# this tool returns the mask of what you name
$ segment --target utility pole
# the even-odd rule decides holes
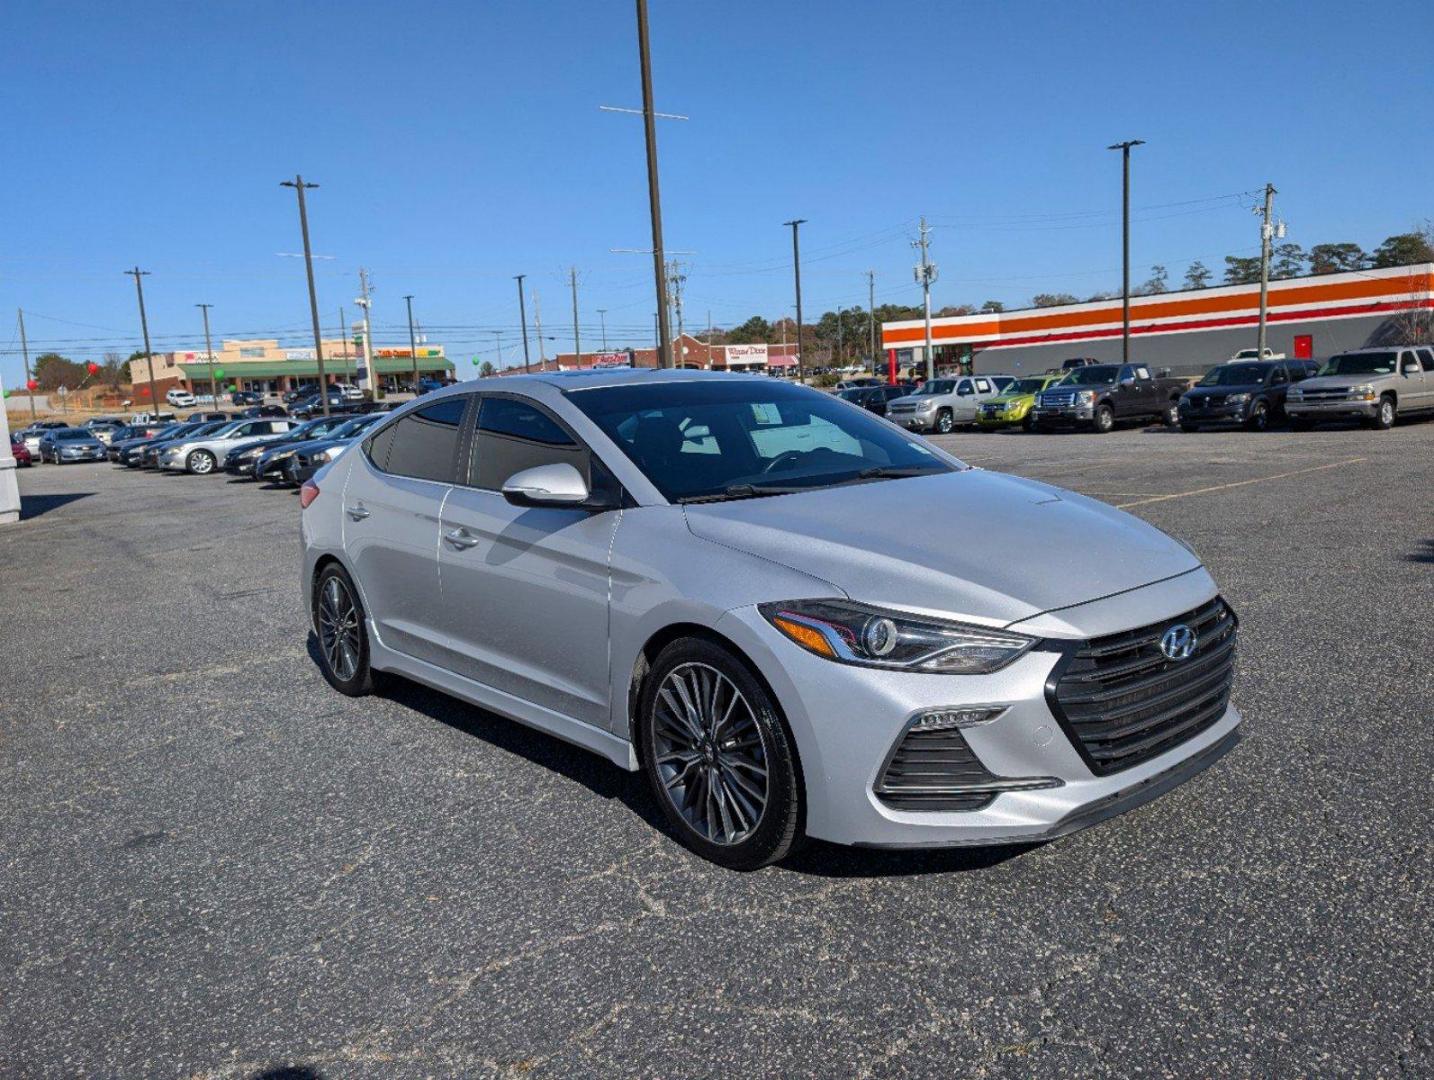
[[[874,312],[874,270],[868,269],[867,274],[869,290],[869,349],[871,358],[873,374],[875,374],[878,364],[878,356],[876,346],[876,328]]]
[[[578,368],[582,368],[582,357],[580,343],[578,315],[577,282],[576,267],[570,267],[570,280],[572,296],[573,320],[576,359]]]
[[[418,363],[412,308],[413,295],[409,294],[404,297],[407,307],[408,328],[410,343],[410,349],[412,365],[412,384],[413,392],[417,397],[421,392],[419,386]]]
[[[654,267],[659,324],[658,343],[658,367],[673,368],[668,338],[666,280],[666,271],[662,229],[653,87],[652,82],[647,0],[636,0],[642,92]]]
[[[371,289],[366,269],[361,267],[359,271],[360,283],[360,297],[355,300],[363,311],[362,328],[363,363],[367,382],[375,400],[382,396],[382,390],[374,366],[371,329]]]
[[[540,298],[537,290],[535,288],[534,293],[535,323],[536,333],[538,338],[540,351],[540,371],[546,370],[546,361],[544,341],[542,333],[541,321]]]
[[[329,416],[328,387],[322,352],[321,336],[309,234],[306,211],[305,190],[317,188],[317,184],[305,183],[297,173],[293,181],[283,181],[280,185],[295,188],[297,195],[311,310],[312,327],[314,336],[318,377],[321,401],[324,415]]]
[[[672,367],[686,367],[686,347],[684,341],[685,328],[683,294],[686,278],[678,261],[674,260],[668,264],[669,274],[669,282],[677,324],[677,351],[672,360]]]
[[[208,366],[213,404],[217,409],[219,402],[219,392],[215,370],[209,319],[209,311],[213,304],[201,303],[194,305],[202,309],[206,348],[206,355]]]
[[[28,349],[22,309],[17,309],[19,325],[19,335],[21,340],[26,386],[29,398],[32,422],[37,420],[37,412],[34,399],[34,391],[28,357]]]
[[[150,272],[141,270],[137,266],[131,270],[123,272],[134,277],[136,286],[139,310],[141,321],[145,355],[148,367],[149,383],[151,398],[151,410],[158,412],[157,391],[153,369],[152,354],[147,326],[147,320],[142,289],[142,276],[148,276]]]
[[[1268,182],[1265,186],[1261,230],[1261,268],[1259,314],[1257,345],[1257,358],[1264,358],[1267,338],[1267,302],[1272,240],[1277,230],[1271,221],[1273,206],[1273,198],[1277,190]],[[1279,235],[1284,236],[1284,225],[1281,221],[1278,226]]]
[[[1123,227],[1122,237],[1123,261],[1122,292],[1122,361],[1127,364],[1130,360],[1130,152],[1134,146],[1143,145],[1145,140],[1135,139],[1111,145],[1108,149],[1122,151],[1122,205]]]
[[[605,317],[607,309],[597,309],[601,321],[602,331],[602,349],[605,354],[608,349],[608,344],[606,334],[605,321]]]
[[[930,230],[923,215],[920,220],[918,240],[911,245],[919,249],[921,261],[915,269],[915,279],[923,287],[924,323],[924,354],[926,377],[928,381],[935,378],[934,353],[932,335],[930,289],[938,276],[938,267],[929,260]]]
[[[520,321],[522,330],[524,365],[525,374],[530,371],[530,361],[528,337],[526,322],[526,311],[523,284],[525,274],[514,275],[518,285],[518,293],[520,308]]]
[[[352,383],[349,361],[349,342],[344,309],[341,305],[339,311],[342,348],[342,357],[345,382]]]
[[[800,224],[805,223],[806,219],[794,219],[783,224],[792,228],[793,256],[796,308],[797,332],[797,379],[799,383],[804,382],[803,337],[799,245],[798,233]]]
[[[710,308],[707,312],[707,323],[708,321],[706,348],[706,369],[711,371],[712,365],[712,346],[713,326]]]
[[[503,370],[503,362],[501,338],[501,330],[492,330],[495,337],[495,347],[497,354],[497,371],[500,372]]]

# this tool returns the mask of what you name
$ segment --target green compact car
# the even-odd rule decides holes
[[[978,427],[983,430],[992,431],[1020,424],[1028,431],[1033,427],[1032,412],[1036,394],[1062,381],[1067,372],[1018,379],[999,395],[982,404],[978,410],[976,420]]]

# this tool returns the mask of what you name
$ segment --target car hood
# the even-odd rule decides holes
[[[1379,380],[1393,378],[1391,374],[1364,374],[1360,375],[1337,375],[1310,377],[1294,385],[1304,390],[1315,389],[1343,389]]]
[[[1196,569],[1201,563],[1188,549],[1145,522],[1099,501],[1038,482],[980,469],[934,476],[871,482],[796,494],[684,507],[689,527],[696,536],[777,562],[833,583],[857,600],[1001,625],[1143,586]]]
[[[892,399],[888,402],[888,406],[894,405],[899,403],[904,404],[919,404],[925,401],[935,401],[944,395],[927,394],[929,395],[906,395]]]
[[[1266,389],[1265,384],[1257,383],[1235,384],[1202,387],[1200,386],[1193,387],[1186,392],[1187,396],[1195,397],[1214,396],[1226,396],[1237,393],[1257,393]]]
[[[985,404],[1009,404],[1021,402],[1034,402],[1035,393],[1003,393],[994,397],[986,399]]]
[[[91,449],[96,448],[104,449],[104,444],[96,438],[91,437],[82,439],[53,440],[52,444],[60,448],[71,447]]]

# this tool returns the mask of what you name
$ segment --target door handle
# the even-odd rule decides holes
[[[444,540],[457,550],[464,550],[474,547],[480,542],[480,538],[461,526],[444,532]]]
[[[346,512],[351,519],[357,522],[369,517],[371,512],[360,503],[354,506],[346,508]]]

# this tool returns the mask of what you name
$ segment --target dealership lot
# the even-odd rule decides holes
[[[323,1075],[572,1074],[1077,1075],[1100,1073],[1427,1074],[1431,1068],[1431,787],[1429,612],[1434,609],[1433,421],[1394,429],[1187,435],[1156,428],[1060,436],[957,434],[935,440],[972,463],[1046,480],[1122,505],[1196,547],[1244,622],[1236,701],[1245,713],[1247,740],[1212,770],[1154,803],[1046,847],[924,853],[869,852],[814,845],[779,867],[742,876],[694,859],[663,833],[643,782],[579,751],[413,685],[361,702],[333,694],[314,666],[298,582],[295,496],[222,478],[138,473],[101,465],[33,468],[19,475],[29,520],[0,533],[0,614],[7,627],[0,760],[0,964],[10,975],[0,999],[0,1041],[7,1073],[249,1076],[287,1064]]]

